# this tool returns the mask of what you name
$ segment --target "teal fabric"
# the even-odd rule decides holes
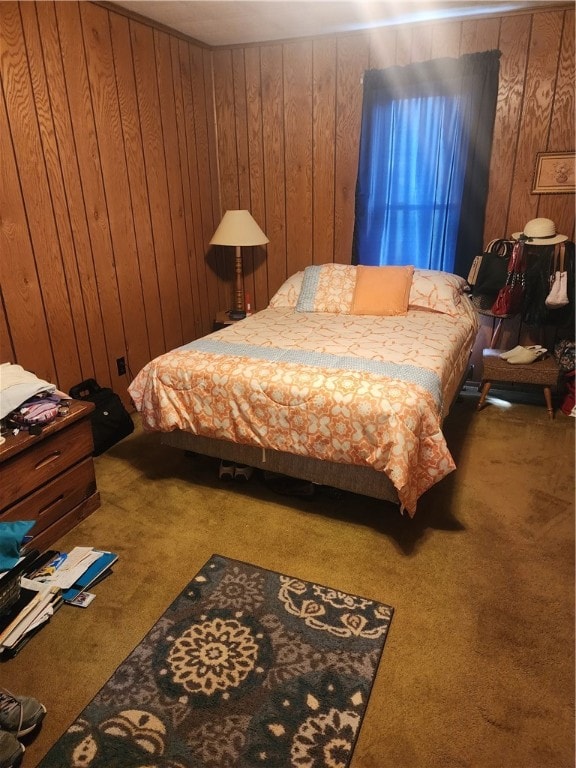
[[[296,311],[301,312],[315,312],[315,301],[322,265],[314,265],[305,267],[301,290],[299,296],[296,307]]]
[[[0,571],[6,571],[15,566],[20,558],[20,552],[24,538],[34,525],[36,521],[18,521],[7,523],[0,523]]]

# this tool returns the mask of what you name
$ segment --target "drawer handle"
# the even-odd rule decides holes
[[[60,495],[40,509],[37,514],[39,518],[53,507],[64,499],[64,495],[60,493]]]
[[[61,450],[57,450],[49,454],[43,458],[35,465],[35,469],[40,469],[59,458],[61,455]]]

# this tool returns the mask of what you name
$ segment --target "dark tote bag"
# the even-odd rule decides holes
[[[472,291],[474,302],[479,308],[490,310],[499,292],[506,284],[509,268],[509,264],[513,248],[515,242],[502,239],[495,239],[490,242],[481,256]]]
[[[70,389],[69,394],[73,399],[82,400],[94,403],[95,408],[91,416],[91,423],[94,446],[94,455],[98,456],[134,431],[134,425],[130,415],[124,406],[119,396],[110,388],[102,387],[93,379],[88,379]]]

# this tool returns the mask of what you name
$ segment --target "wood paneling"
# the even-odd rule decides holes
[[[323,39],[313,42],[313,112],[312,116],[313,146],[313,163],[312,170],[313,192],[313,262],[319,264],[332,261],[334,246],[335,147],[336,125],[336,41],[332,39]]]
[[[0,8],[0,26],[2,33],[0,56],[2,78],[10,80],[12,87],[3,92],[10,125],[18,124],[20,130],[11,132],[14,153],[18,160],[18,175],[27,217],[28,232],[33,251],[41,257],[34,260],[42,300],[36,303],[36,309],[44,308],[54,367],[64,371],[67,378],[77,379],[80,375],[80,364],[76,345],[70,346],[70,340],[74,338],[74,330],[54,208],[52,202],[47,165],[54,162],[52,148],[42,144],[40,124],[44,134],[49,131],[47,104],[40,77],[35,79],[30,65],[34,63],[39,71],[43,63],[33,56],[29,60],[26,46],[22,45],[24,30],[18,5],[3,4]],[[38,104],[35,99],[33,79],[37,81]]]
[[[376,30],[369,34],[368,44],[369,54],[369,67],[372,69],[383,69],[396,64],[396,49],[397,35],[395,30],[391,28],[385,28]],[[445,29],[447,25],[441,25],[441,29]]]
[[[509,209],[509,197],[513,182],[516,152],[520,131],[524,81],[530,28],[530,16],[503,18],[500,31],[499,48],[502,53],[500,61],[500,77],[498,99],[493,136],[492,157],[490,172],[490,191],[487,203],[486,213],[487,231],[499,232],[501,237],[506,237]]]
[[[228,249],[211,249],[208,243],[225,209],[247,207],[271,240],[266,248],[244,249],[245,285],[255,309],[262,309],[286,277],[312,263],[350,263],[364,70],[496,48],[501,50],[501,71],[484,239],[509,235],[537,215],[553,218],[559,230],[574,238],[574,195],[532,195],[531,190],[536,152],[574,150],[574,9],[569,5],[485,19],[439,22],[326,37],[209,50],[155,25],[91,2],[0,2],[0,71],[2,90],[0,109],[0,280],[0,360],[16,362],[67,389],[90,375],[124,396],[131,376],[152,357],[211,330],[216,312],[230,306],[232,295],[232,259]],[[119,378],[115,360],[126,356],[130,375]]]
[[[164,330],[152,231],[149,209],[147,180],[143,149],[130,36],[129,20],[117,14],[111,14],[110,21],[111,39],[114,53],[116,81],[118,92],[118,100],[124,145],[126,150],[125,159],[133,218],[133,229],[138,257],[138,271],[144,307],[141,328],[146,330],[151,358],[159,355],[165,348]]]
[[[537,214],[555,219],[558,229],[574,238],[574,195],[531,195],[531,188],[536,152],[574,149],[574,11],[566,7],[477,20],[447,21],[307,40],[241,48],[245,56],[260,57],[262,110],[242,111],[242,120],[248,119],[248,134],[264,136],[266,216],[261,225],[270,238],[266,263],[270,296],[284,277],[307,265],[332,261],[349,263],[351,259],[355,191],[362,96],[361,80],[364,70],[499,48],[502,52],[500,82],[485,225],[485,240],[511,235]],[[240,81],[233,79],[234,93],[217,101],[218,134],[229,134],[238,128],[237,105],[244,103]],[[231,87],[232,73],[219,66],[214,68],[217,94]],[[220,182],[224,186],[234,173],[229,152],[223,167],[221,154]],[[243,185],[249,187],[253,180],[252,172],[247,179],[237,166],[235,178],[239,186],[235,192],[243,198]],[[304,170],[302,163],[312,151],[310,166]],[[218,59],[228,56],[225,48],[217,52]]]
[[[520,231],[525,222],[537,216],[539,196],[531,194],[530,189],[533,177],[534,163],[538,151],[542,151],[546,148],[552,115],[553,97],[559,59],[562,22],[562,16],[557,13],[536,14],[532,22],[530,39],[527,48],[527,59],[523,85],[523,98],[519,125],[523,128],[519,132],[515,155],[514,174],[510,199],[509,221],[518,223],[518,228],[511,231]]]
[[[554,90],[551,120],[546,149],[550,151],[572,151],[576,145],[575,136],[575,85],[574,81],[575,61],[575,11],[564,14],[564,21],[556,82]],[[574,226],[575,201],[573,195],[539,195],[538,215],[554,219],[561,232],[570,233],[570,225]]]
[[[460,42],[462,35],[462,22],[455,22],[434,24],[433,29],[431,53],[431,58],[456,57],[460,54]]]
[[[251,48],[245,51],[244,61],[246,82],[246,128],[248,151],[250,200],[247,206],[257,222],[264,223],[266,215],[263,136],[261,122],[258,117],[262,114],[260,51],[256,48]],[[251,296],[253,312],[263,309],[269,301],[265,259],[266,253],[263,247],[252,248],[251,266],[253,271],[251,284],[247,289]],[[246,277],[250,277],[249,270]]]
[[[334,262],[349,263],[352,257],[352,245],[354,222],[355,193],[361,120],[362,98],[362,73],[367,69],[369,60],[369,49],[363,44],[366,39],[362,36],[351,36],[338,41],[337,56],[336,129],[335,171],[335,229]]]
[[[201,302],[202,324],[203,329],[211,329],[216,311],[222,307],[218,297],[219,281],[207,262],[208,243],[214,232],[219,219],[218,186],[210,180],[217,178],[216,143],[214,133],[214,102],[210,54],[195,46],[188,46],[190,81],[187,101],[189,118],[186,123],[189,167],[188,172],[191,188],[192,209],[194,226],[195,260]]]
[[[237,204],[233,207],[244,210],[251,210],[251,186],[250,181],[248,137],[247,103],[248,99],[245,64],[245,53],[243,49],[233,49],[232,54],[232,81],[234,85],[235,119],[235,146],[236,150],[238,179],[237,192]],[[242,250],[245,288],[245,300],[249,297],[252,310],[254,306],[254,248],[245,246]],[[229,247],[224,255],[227,259],[227,263],[231,266],[235,249]]]
[[[21,5],[23,30],[25,36],[39,127],[54,211],[70,307],[73,330],[82,373],[92,370],[93,359],[83,302],[82,290],[75,256],[72,232],[70,222],[54,122],[44,64],[39,25],[33,4]],[[51,49],[51,43],[47,42],[47,48]]]
[[[266,221],[260,224],[270,240],[267,250],[268,289],[271,296],[278,288],[291,273],[286,256],[286,183],[284,126],[283,111],[283,70],[282,45],[262,46],[261,55],[262,103],[262,125],[264,160],[266,215]],[[221,118],[218,113],[217,122]]]
[[[238,122],[242,120],[242,114],[238,115],[235,106],[235,88],[232,51],[226,50],[221,52],[216,51],[213,56],[213,64],[215,81],[214,94],[216,112],[222,116],[226,126],[226,130],[217,130],[220,191],[223,211],[240,208],[239,191],[239,180],[240,164],[237,152],[236,130]],[[210,255],[210,264],[221,290],[223,281],[232,279],[233,248],[216,246],[212,248]],[[231,305],[222,303],[223,297],[219,291],[220,309],[228,309]],[[247,180],[244,173],[244,184]]]
[[[110,279],[114,273],[116,281],[123,333],[118,332],[117,357],[125,349],[132,365],[139,370],[150,358],[150,349],[146,328],[141,280],[134,280],[134,276],[139,274],[139,266],[130,193],[129,180],[124,145],[108,13],[92,3],[83,3],[80,7],[89,83],[102,178],[102,187],[110,231],[110,257],[114,262],[109,268]],[[115,258],[115,254],[121,254],[121,258]]]
[[[206,279],[206,257],[218,197],[216,169],[213,162],[214,118],[210,76],[207,92],[204,51],[151,25],[130,20],[93,2],[0,3],[0,35],[2,188],[0,192],[2,247],[1,359],[17,362],[66,390],[88,376],[113,387],[127,401],[128,376],[117,375],[116,359],[124,356],[133,375],[152,357],[212,329],[213,312],[218,305],[218,282]],[[201,147],[207,157],[198,167],[196,127],[199,123]],[[193,95],[192,80],[200,77],[201,89]],[[193,75],[190,61],[195,56],[200,63]],[[200,195],[208,198],[208,205],[200,206]]]
[[[55,373],[49,332],[42,302],[42,295],[35,267],[33,251],[10,136],[9,123],[3,98],[0,104],[0,152],[2,159],[0,166],[0,228],[2,257],[0,261],[0,277],[3,299],[2,306],[6,320],[1,324],[7,330],[3,335],[3,343],[11,342],[6,352],[2,347],[2,361],[16,362],[45,380],[52,381]]]
[[[179,283],[181,304],[184,308],[183,317],[183,326],[185,339],[196,338],[202,331],[202,315],[197,265],[194,256],[194,221],[189,170],[189,150],[187,141],[188,125],[193,129],[194,122],[191,113],[191,87],[189,62],[185,42],[172,38],[170,44],[174,82],[174,98],[178,147],[178,161],[182,192],[180,203],[182,207],[180,214],[183,218],[184,231],[179,226],[182,262],[182,270],[187,279]]]
[[[83,368],[83,378],[88,377],[98,370],[100,384],[109,385],[111,381],[106,340],[98,287],[77,156],[75,152],[75,140],[68,100],[66,83],[54,4],[49,3],[23,5],[29,13],[33,7],[36,11],[43,54],[46,69],[48,86],[66,200],[67,213],[70,223],[73,241],[72,246],[76,267],[68,273],[68,280],[72,282],[76,270],[81,291],[82,307],[88,332],[88,342],[92,360],[91,369]],[[58,219],[59,231],[66,227],[66,218]],[[86,354],[81,345],[81,339],[77,339],[81,357]],[[77,328],[82,320],[75,320]]]
[[[95,272],[99,308],[103,324],[108,368],[98,373],[100,377],[107,372],[111,382],[115,380],[115,360],[125,353],[122,312],[112,246],[109,217],[103,180],[102,162],[96,132],[95,119],[86,58],[79,5],[75,3],[55,3],[57,27],[66,87],[66,99],[70,112],[72,134],[70,138],[73,143],[62,148],[61,155],[63,165],[74,158],[77,163],[80,180],[80,198],[69,198],[69,206],[83,205],[90,240],[91,254],[86,253],[76,254],[79,259],[92,258]],[[70,380],[57,369],[57,383],[61,389],[67,388]],[[43,260],[37,250],[35,254],[37,265]]]

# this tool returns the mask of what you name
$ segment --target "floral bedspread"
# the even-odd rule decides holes
[[[463,375],[477,330],[477,317],[465,300],[459,317],[413,310],[404,317],[375,317],[296,312],[288,308],[270,308],[153,360],[143,368],[128,388],[147,430],[167,431],[181,429],[200,435],[342,463],[367,466],[386,473],[397,490],[400,503],[412,515],[420,495],[456,468],[441,430],[442,420]]]

